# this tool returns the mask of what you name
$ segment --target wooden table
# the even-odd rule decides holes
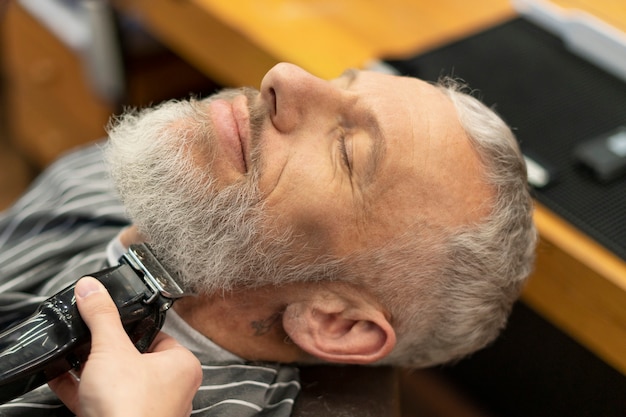
[[[292,62],[321,77],[335,77],[348,67],[363,67],[378,57],[418,53],[513,17],[515,12],[506,0],[483,0],[479,2],[456,0],[440,0],[436,2],[399,0],[370,1],[350,0],[266,0],[124,0],[117,6],[126,13],[137,15],[153,33],[189,62],[223,85],[258,85],[266,71],[279,61]],[[524,292],[523,299],[539,313],[621,372],[626,374],[626,263],[540,205],[536,206],[535,220],[541,235],[536,270]],[[626,3],[609,0],[555,0],[560,5],[582,7],[626,31]]]
[[[217,0],[120,0],[118,6],[130,13],[137,14],[162,41],[217,81],[225,85],[245,85],[258,86],[264,74],[275,64],[282,61],[292,62],[321,77],[328,78],[337,76],[348,67],[362,67],[375,57],[409,53],[439,44],[513,15],[511,7],[503,0],[481,0],[481,7],[474,7],[471,3],[458,0],[439,0],[436,6],[426,4],[435,2],[400,0],[369,1],[353,0],[270,0],[266,1],[244,0],[221,1]]]

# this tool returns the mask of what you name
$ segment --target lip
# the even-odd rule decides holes
[[[248,130],[245,121],[247,118],[247,111],[242,110],[241,101],[238,96],[232,103],[223,99],[219,99],[212,101],[209,105],[210,113],[215,132],[216,137],[223,155],[234,168],[241,173],[246,173],[248,166],[246,158],[246,151],[242,133]],[[243,97],[245,106],[246,99]]]
[[[248,97],[243,95],[235,97],[232,103],[233,116],[239,133],[240,144],[242,152],[242,157],[247,171],[249,170],[250,164],[250,142],[251,138],[250,119],[250,111],[248,105]]]

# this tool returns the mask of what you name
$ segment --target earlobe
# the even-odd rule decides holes
[[[283,326],[290,338],[303,350],[316,357],[329,362],[340,363],[365,364],[376,362],[389,354],[395,345],[396,338],[394,330],[382,311],[378,307],[367,304],[354,307],[339,300],[329,301],[319,302],[304,302],[291,304],[287,307],[283,316]]]

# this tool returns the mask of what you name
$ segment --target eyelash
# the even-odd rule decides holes
[[[352,171],[352,168],[349,161],[347,149],[346,144],[346,136],[344,131],[343,130],[340,132],[339,145],[342,160],[345,165],[350,172]]]

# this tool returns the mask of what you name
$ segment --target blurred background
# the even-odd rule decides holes
[[[6,207],[22,191],[37,173],[51,163],[62,153],[74,147],[104,138],[106,125],[110,117],[126,106],[146,106],[167,99],[212,93],[218,85],[173,53],[143,29],[136,19],[116,13],[108,2],[96,1],[50,1],[22,2],[2,0],[2,42],[0,47],[2,71],[1,96],[2,101],[0,175],[0,207]]]
[[[166,99],[207,95],[224,86],[259,85],[263,74],[277,62],[290,61],[323,78],[335,77],[348,67],[393,71],[418,63],[417,73],[440,48],[518,18],[518,12],[508,0],[483,0],[476,2],[457,0],[340,0],[227,0],[0,0],[0,209],[9,206],[38,174],[64,151],[105,138],[108,119],[129,106],[148,106]],[[398,370],[398,399],[403,417],[626,416],[626,265],[623,259],[539,203],[536,218],[542,239],[536,271],[503,336],[492,346],[457,364],[417,371]],[[626,28],[626,2],[619,0],[555,0],[552,4],[586,10],[622,33]],[[601,191],[626,195],[624,184],[600,185]],[[611,229],[626,224],[626,209],[621,205]],[[488,69],[499,54],[495,49],[481,64]],[[621,81],[610,79],[621,86],[614,90],[623,99]],[[626,107],[617,112],[626,118]],[[527,59],[534,63],[532,50]]]

